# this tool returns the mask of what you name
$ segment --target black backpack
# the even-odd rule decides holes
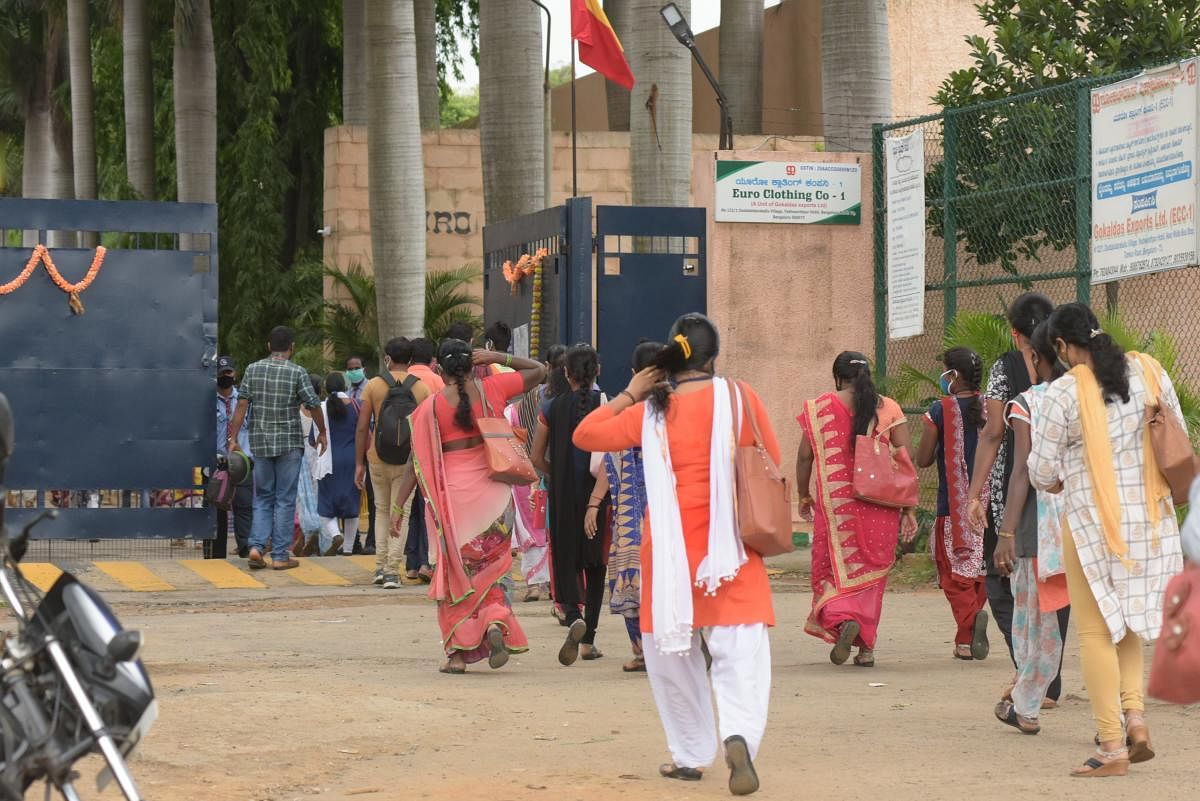
[[[411,450],[411,434],[407,419],[418,405],[412,389],[420,379],[416,376],[408,376],[403,383],[397,383],[389,371],[384,371],[381,376],[389,388],[381,406],[375,413],[375,447],[377,455],[382,462],[393,465],[403,465],[409,461]]]

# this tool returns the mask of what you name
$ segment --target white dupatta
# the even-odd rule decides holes
[[[664,415],[646,404],[642,438],[644,468],[652,541],[652,609],[655,645],[662,654],[685,654],[691,650],[693,631],[692,584]],[[735,510],[734,459],[737,431],[734,425],[729,383],[721,379],[713,379],[713,418],[710,451],[710,517],[707,553],[697,570],[694,584],[710,595],[715,594],[722,583],[733,579],[748,559],[738,530]],[[741,396],[737,399],[739,418],[741,414]]]

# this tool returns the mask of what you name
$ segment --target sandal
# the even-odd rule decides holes
[[[565,613],[556,602],[551,605],[550,615],[557,619],[560,625],[564,627],[568,626]]]
[[[841,626],[838,638],[830,654],[830,661],[836,665],[842,665],[849,659],[852,647],[860,632],[860,627],[858,623],[853,621],[848,621]]]
[[[580,647],[587,650],[581,650],[581,658],[586,661],[593,661],[604,657],[603,653],[593,645],[584,644]]]
[[[454,675],[462,675],[466,673],[466,668],[463,666],[457,666],[449,662],[448,662],[439,668],[439,673]]]
[[[665,778],[686,781],[700,781],[703,775],[702,770],[695,768],[679,767],[672,763],[660,765],[659,770],[659,775]]]
[[[1089,778],[1096,778],[1120,776],[1128,775],[1130,763],[1126,747],[1114,752],[1109,752],[1099,749],[1094,756],[1088,758],[1080,767],[1072,769],[1071,773],[1072,777]]]
[[[494,670],[501,668],[509,661],[509,652],[505,644],[503,632],[498,625],[493,624],[489,628],[486,639],[490,648],[490,652],[488,660],[489,667]]]
[[[622,667],[623,672],[629,673],[640,672],[646,672],[646,664],[644,658],[639,655],[629,662],[624,664]]]
[[[730,768],[729,789],[732,795],[751,795],[759,789],[759,780],[752,761],[747,744],[744,738],[738,735],[734,735],[725,740],[726,765]]]
[[[971,656],[976,660],[983,660],[987,658],[990,652],[990,645],[987,633],[989,618],[986,610],[981,610],[975,615],[972,638],[970,645]]]
[[[251,570],[259,570],[267,568],[268,566],[261,553],[257,548],[252,548],[247,558],[248,566]]]
[[[856,666],[866,668],[873,668],[875,665],[875,659],[873,650],[861,650],[854,658],[852,663]]]
[[[528,588],[523,598],[523,602],[536,602],[541,600],[540,586],[535,585]]]
[[[428,584],[432,583],[433,577],[433,573],[431,569],[427,567],[422,567],[418,572],[417,578],[421,583]]]
[[[1130,710],[1125,713],[1126,720],[1127,742],[1129,753],[1129,761],[1133,764],[1143,763],[1152,760],[1156,755],[1151,745],[1149,733],[1143,713]]]
[[[1014,728],[1018,729],[1022,734],[1035,735],[1040,732],[1040,725],[1037,719],[1024,717],[1017,713],[1011,701],[999,701],[994,710],[994,714],[999,721]]]
[[[974,657],[972,654],[972,646],[968,644],[958,644],[955,646],[954,657],[956,659],[966,661],[973,661]]]
[[[558,658],[561,665],[570,666],[574,664],[579,656],[581,642],[587,631],[587,624],[582,620],[575,620],[569,627],[567,636],[559,651]]]

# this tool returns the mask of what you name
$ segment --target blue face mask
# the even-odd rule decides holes
[[[951,394],[951,388],[954,381],[950,376],[956,372],[952,370],[942,374],[939,379],[939,386],[943,394],[947,395]]]
[[[356,385],[363,382],[365,375],[363,368],[348,370],[345,375],[347,379],[351,384]]]

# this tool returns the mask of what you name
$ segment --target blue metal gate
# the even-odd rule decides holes
[[[23,285],[0,298],[0,388],[12,404],[17,427],[16,449],[8,470],[8,486],[32,501],[8,509],[9,523],[18,526],[49,506],[63,506],[62,497],[100,490],[122,499],[110,508],[90,508],[67,502],[56,520],[37,527],[38,538],[212,538],[213,510],[172,504],[153,507],[143,501],[150,490],[196,491],[196,469],[212,463],[215,445],[213,379],[217,326],[217,210],[211,204],[0,199],[0,284],[11,280],[23,271],[34,249],[20,244],[23,232],[37,232],[37,242],[46,243],[48,230],[93,232],[112,244],[94,281],[81,295],[85,313],[76,315],[44,266],[38,266]],[[83,279],[96,251],[73,248],[51,248],[49,255],[68,283]]]
[[[597,319],[596,346],[604,365],[599,384],[611,396],[627,385],[629,357],[640,340],[663,340],[676,317],[689,312],[707,312],[706,210],[702,208],[681,208],[598,206],[596,214]]]

